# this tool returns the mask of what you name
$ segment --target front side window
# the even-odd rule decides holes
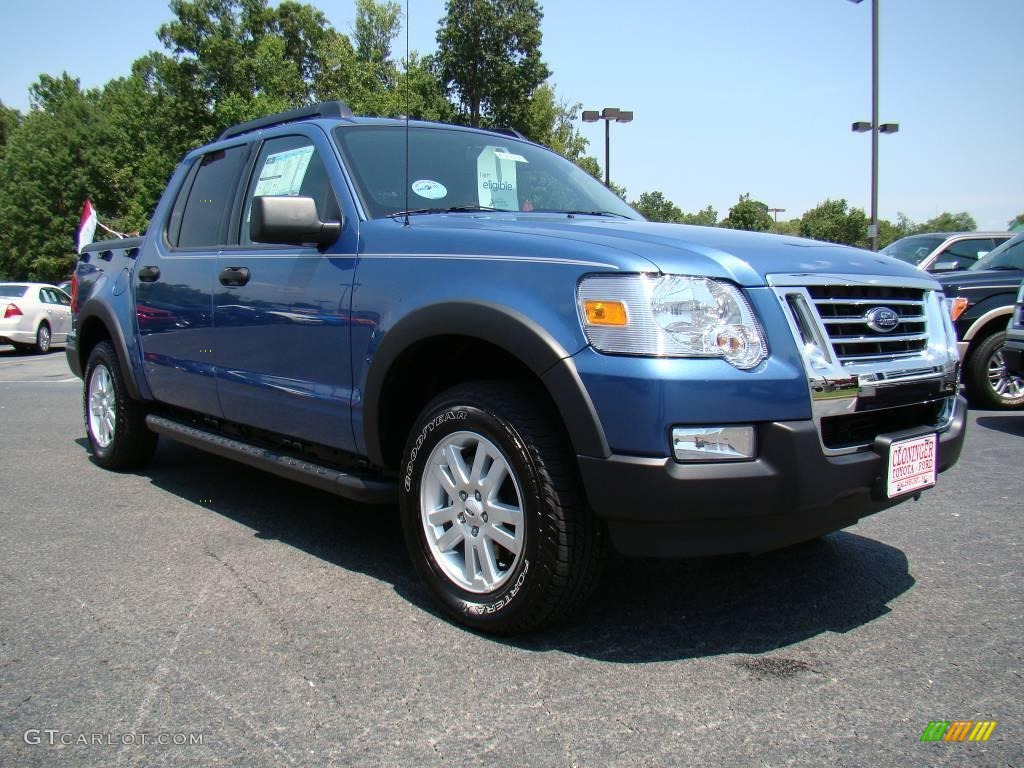
[[[406,170],[406,128],[402,126],[338,126],[333,134],[347,161],[365,208],[372,217],[388,216],[404,210],[447,211],[460,208],[528,212],[609,213],[632,219],[641,219],[635,211],[591,176],[558,154],[511,137],[465,130],[414,126],[408,129],[409,164]]]
[[[241,244],[251,244],[250,225],[252,201],[255,197],[268,196],[295,196],[310,197],[315,201],[320,221],[339,221],[340,211],[329,181],[323,159],[309,138],[302,136],[287,136],[269,140],[263,144],[253,172],[246,195],[243,211],[243,223],[240,240]]]
[[[187,196],[181,218],[180,233],[175,244],[181,248],[213,247],[223,244],[226,239],[226,228],[232,202],[246,154],[247,147],[243,145],[205,154],[199,161],[199,167]]]
[[[941,236],[910,236],[896,241],[882,249],[880,253],[916,266],[922,262],[936,248],[943,243],[945,238]]]

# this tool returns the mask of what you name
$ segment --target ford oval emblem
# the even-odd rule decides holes
[[[892,331],[899,325],[900,317],[893,309],[886,307],[875,307],[866,312],[865,316],[865,320],[868,326],[873,330],[880,333],[887,333]]]

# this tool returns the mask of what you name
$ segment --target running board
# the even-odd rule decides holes
[[[397,482],[365,478],[283,454],[264,448],[189,426],[158,415],[147,415],[146,420],[147,427],[152,431],[197,448],[274,474],[281,477],[302,483],[357,502],[379,504],[392,504],[397,502]]]

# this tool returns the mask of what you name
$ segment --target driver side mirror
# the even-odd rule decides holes
[[[253,198],[250,220],[250,240],[262,243],[297,245],[313,243],[320,247],[326,246],[336,241],[340,234],[342,225],[340,221],[321,221],[313,198],[293,196],[262,196]]]

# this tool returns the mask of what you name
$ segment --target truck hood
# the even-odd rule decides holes
[[[917,279],[927,278],[926,273],[900,261],[861,249],[793,237],[710,227],[655,223],[586,215],[493,213],[481,214],[456,213],[412,216],[409,229],[419,231],[421,238],[402,238],[407,248],[415,242],[427,252],[443,248],[444,252],[533,256],[574,259],[605,263],[617,270],[699,275],[727,279],[744,286],[764,286],[770,274],[823,273]]]

